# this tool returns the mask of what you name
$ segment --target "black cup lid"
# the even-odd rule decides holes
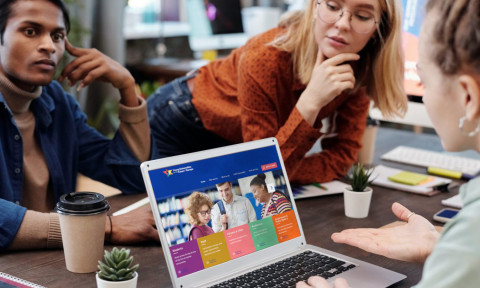
[[[110,209],[110,206],[108,202],[102,194],[93,192],[74,192],[62,195],[56,205],[55,210],[56,211],[61,214],[72,215],[88,215],[104,213]]]

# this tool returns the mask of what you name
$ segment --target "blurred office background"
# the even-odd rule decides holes
[[[198,67],[217,57],[225,56],[234,48],[256,33],[276,26],[280,14],[290,9],[303,9],[304,0],[150,0],[65,0],[70,7],[72,22],[72,28],[69,38],[72,43],[84,47],[94,47],[127,67],[134,76],[141,91],[147,96],[154,89],[165,82],[177,77],[189,69]],[[192,17],[204,21],[206,11],[188,12],[188,6],[208,5],[207,2],[218,7],[217,15],[221,14],[223,2],[228,2],[229,10],[236,9],[241,11],[226,11],[247,17],[248,21],[241,20],[243,31],[225,32],[244,36],[234,41],[241,41],[226,47],[223,39],[216,39],[223,44],[204,51],[200,48],[192,49],[189,41],[192,31],[191,27]],[[118,123],[116,119],[116,109],[119,96],[110,84],[95,83],[81,91],[69,90],[77,99],[89,118],[90,123],[106,135],[111,135]],[[243,28],[250,22],[249,33]],[[208,38],[200,41],[209,42]],[[238,7],[233,4],[239,3]]]
[[[74,44],[86,47],[94,47],[126,66],[135,78],[140,92],[146,97],[160,85],[216,58],[228,55],[231,50],[239,46],[252,36],[275,26],[282,14],[290,10],[304,10],[306,0],[65,0],[71,7],[73,31],[69,34],[69,38]],[[102,83],[95,83],[78,93],[73,89],[69,90],[78,100],[89,117],[89,122],[105,135],[111,136],[118,123],[116,112],[119,93],[109,85]],[[410,97],[409,111],[404,119],[383,119],[378,110],[372,109],[371,114],[374,118],[382,120],[382,125],[389,125],[401,129],[412,129],[418,132],[434,133],[418,93],[413,93]],[[425,0],[403,0],[404,9],[408,10],[404,17],[408,19],[409,26],[404,25],[404,34],[418,30],[421,24],[421,15],[415,7],[420,6]],[[416,49],[413,49],[413,59],[406,62],[406,73],[415,76],[416,72],[409,68],[416,60]],[[222,17],[227,20],[232,23],[221,22]]]

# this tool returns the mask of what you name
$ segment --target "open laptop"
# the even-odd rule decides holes
[[[256,287],[256,283],[261,284],[270,280],[268,287],[293,287],[298,280],[306,280],[311,275],[322,275],[332,282],[337,277],[346,278],[352,287],[386,287],[407,277],[406,276],[350,257],[307,244],[276,138],[268,138],[250,142],[145,162],[141,164],[141,168],[171,279],[174,287]],[[206,193],[213,202],[221,200],[215,184],[232,182],[234,194],[247,198],[256,212],[256,221],[229,228],[225,230],[189,241],[189,232],[192,227],[184,210],[188,202],[188,196],[195,191]],[[283,192],[291,201],[292,210],[268,217],[262,218],[261,210],[262,204],[256,202],[250,190],[250,179],[263,172],[269,192],[278,191]]]

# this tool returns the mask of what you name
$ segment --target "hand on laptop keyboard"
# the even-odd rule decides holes
[[[295,287],[299,281],[307,281],[311,276],[321,275],[317,278],[326,279],[333,277],[356,267],[354,264],[312,251],[306,251],[304,252],[269,265],[247,273],[240,276],[210,287],[211,288],[243,287],[256,288],[266,287],[273,288]],[[336,288],[341,288],[341,285]]]
[[[303,281],[297,283],[296,288],[344,288],[348,288],[350,287],[346,280],[342,278],[339,278],[334,281],[333,287],[329,285],[327,281],[323,278],[318,276],[313,276],[308,279],[308,284]]]

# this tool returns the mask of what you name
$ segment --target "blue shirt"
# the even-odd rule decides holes
[[[35,136],[44,154],[50,175],[50,184],[53,188],[55,203],[61,195],[75,191],[77,174],[81,173],[93,179],[118,188],[127,194],[136,193],[145,191],[138,160],[130,150],[118,132],[112,140],[105,137],[96,130],[86,124],[86,116],[82,111],[73,97],[65,93],[60,85],[55,81],[44,87],[40,97],[32,101],[30,108],[36,119]],[[17,233],[26,211],[25,207],[19,206],[22,200],[23,170],[23,146],[21,134],[14,121],[13,115],[0,92],[0,239],[0,250],[8,247]],[[153,140],[151,151],[155,151],[154,146]]]

